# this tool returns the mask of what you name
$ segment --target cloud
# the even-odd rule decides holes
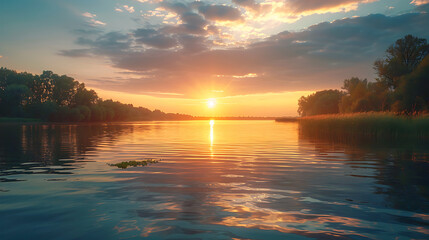
[[[181,15],[187,12],[190,12],[191,10],[191,8],[186,4],[179,2],[162,1],[160,5],[165,9],[177,13],[175,14]]]
[[[429,3],[429,0],[414,0],[410,3],[418,6],[422,5],[427,4]]]
[[[96,15],[97,14],[92,14],[88,12],[86,12],[81,15],[87,18],[87,22],[92,26],[101,26],[99,25],[103,26],[107,24],[103,22],[95,19]]]
[[[128,12],[129,13],[134,13],[135,11],[134,7],[132,6],[127,5],[123,5],[122,8],[120,7],[115,8],[115,11],[120,12],[124,12],[124,10]]]
[[[358,7],[362,4],[373,2],[379,0],[301,0],[277,0],[258,2],[255,0],[232,0],[233,3],[245,9],[246,9],[247,21],[256,19],[259,23],[263,20],[275,20],[281,22],[294,22],[305,16],[316,14],[334,13],[341,12],[347,12],[358,9]]]
[[[320,13],[325,13],[346,12],[357,9],[360,4],[372,2],[377,0],[327,0],[323,1],[317,0],[286,0],[284,3],[284,7],[283,11],[290,13],[294,15],[308,15],[317,13],[322,14]]]
[[[229,95],[284,91],[294,91],[308,89],[334,88],[339,86],[343,79],[353,76],[372,78],[374,74],[372,64],[376,58],[384,56],[385,49],[397,39],[407,34],[411,34],[428,39],[427,25],[429,14],[423,12],[409,13],[396,16],[388,16],[377,14],[361,17],[348,18],[317,24],[298,32],[282,32],[246,45],[223,48],[215,48],[212,40],[207,34],[209,23],[198,14],[190,12],[188,6],[178,4],[174,8],[184,23],[177,26],[168,26],[157,29],[138,29],[126,34],[115,32],[101,34],[95,38],[78,38],[76,43],[86,47],[93,55],[108,57],[113,67],[131,71],[141,77],[118,79],[114,85],[100,84],[99,88],[138,93],[143,92],[175,92],[183,94],[188,97],[212,89],[222,90]],[[62,52],[63,55],[78,55],[84,50],[73,52]],[[142,49],[141,44],[151,47]],[[205,34],[195,34],[204,30]],[[189,31],[194,28],[199,31]]]
[[[176,39],[159,33],[154,29],[138,29],[134,31],[134,37],[135,35],[137,43],[142,43],[148,46],[161,49],[166,49],[175,47],[178,44]]]
[[[206,29],[204,28],[209,24],[201,15],[191,12],[186,12],[180,15],[180,19],[182,23],[177,25],[169,25],[162,28],[162,31],[167,32],[171,34],[173,33],[180,34],[206,35],[207,33]]]
[[[64,56],[77,57],[83,57],[91,55],[96,56],[118,56],[125,53],[133,50],[132,45],[132,39],[130,39],[128,34],[123,34],[119,32],[111,32],[99,35],[95,38],[92,38],[92,36],[84,37],[77,37],[76,44],[87,47],[86,49],[81,49],[63,50],[59,53]],[[86,53],[83,52],[86,50]]]
[[[135,11],[135,10],[133,6],[123,5],[123,8],[130,13],[136,12]]]
[[[214,21],[242,21],[244,20],[239,10],[233,7],[221,5],[202,5],[198,7],[198,12],[202,14],[206,19]]]
[[[162,28],[161,30],[170,34],[186,34],[203,35],[207,34],[205,27],[210,24],[204,17],[199,14],[194,12],[192,7],[192,3],[190,4],[186,4],[178,2],[169,2],[165,1],[160,3],[162,9],[172,12],[177,15],[180,20],[180,23],[176,25],[168,25]]]
[[[94,18],[97,16],[94,14],[92,14],[88,12],[86,12],[81,15],[88,18]]]
[[[256,15],[264,14],[270,12],[273,8],[274,7],[270,4],[263,4],[259,3],[254,0],[232,0],[233,3],[244,8],[249,11]]]

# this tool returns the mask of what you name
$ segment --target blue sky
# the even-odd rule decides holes
[[[151,101],[160,102],[152,106],[162,108],[165,102],[162,98],[195,100],[214,97],[219,99],[270,93],[275,94],[318,90],[326,88],[339,88],[344,79],[353,76],[371,79],[375,78],[372,64],[376,58],[383,56],[385,49],[397,39],[407,34],[428,38],[428,0],[276,0],[266,1],[248,0],[212,1],[118,0],[10,0],[0,2],[0,66],[39,74],[43,70],[51,70],[60,74],[67,74],[106,95],[125,99],[137,105],[144,105],[141,98],[123,97],[127,94],[150,97]],[[263,112],[266,115],[280,114],[280,108],[271,113]]]

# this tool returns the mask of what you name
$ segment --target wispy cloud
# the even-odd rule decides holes
[[[135,11],[135,10],[133,6],[123,5],[123,8],[130,13],[136,12]]]
[[[81,15],[88,18],[94,18],[97,16],[94,14],[92,14],[88,12],[86,12]]]
[[[107,24],[103,22],[95,19],[96,15],[97,14],[88,13],[90,12],[86,12],[81,15],[88,19],[87,20],[87,21],[90,25],[95,26],[103,26]]]

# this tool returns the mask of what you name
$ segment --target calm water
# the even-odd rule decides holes
[[[335,143],[300,135],[298,123],[276,123],[272,121],[185,121],[181,122],[158,122],[82,125],[0,125],[0,239],[133,239],[138,238],[159,239],[429,239],[429,147],[424,145],[355,144]],[[159,163],[144,167],[121,169],[106,164],[134,160],[142,160],[146,158],[162,159]]]

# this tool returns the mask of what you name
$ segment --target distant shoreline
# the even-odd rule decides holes
[[[298,117],[282,117],[280,118],[276,118],[275,121],[278,122],[298,122],[300,118]]]
[[[95,124],[110,123],[133,122],[139,122],[162,121],[185,121],[208,120],[276,120],[279,118],[273,117],[194,117],[187,119],[148,119],[134,120],[112,121],[44,121],[41,119],[32,118],[0,117],[0,124],[4,124],[17,123],[19,124],[24,123],[28,124],[39,123],[43,123],[50,124],[54,123],[59,124],[84,124],[91,123]]]

